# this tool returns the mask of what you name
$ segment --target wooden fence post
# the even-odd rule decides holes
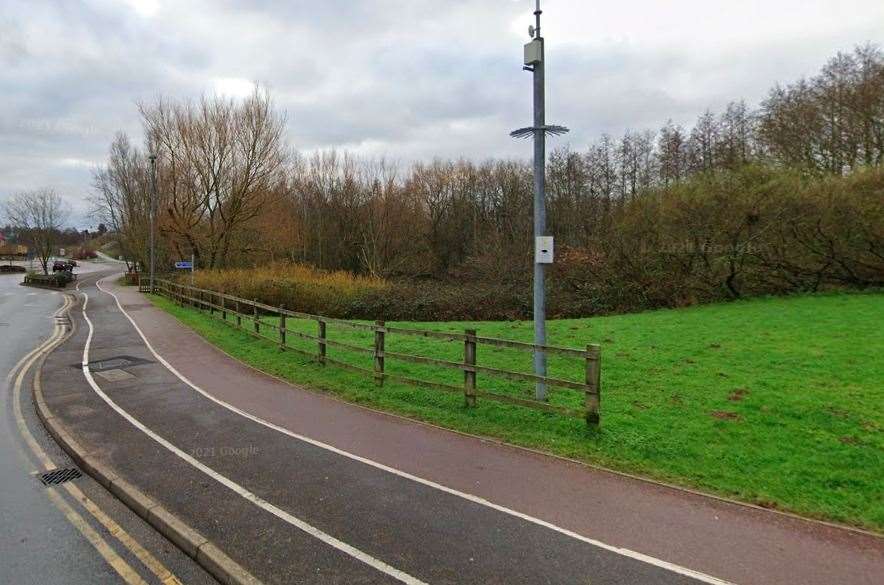
[[[286,316],[283,311],[284,311],[284,306],[281,305],[279,309],[279,316],[280,314],[279,324],[280,350],[284,350],[286,346]]]
[[[214,316],[215,294],[211,291],[209,291],[207,295],[209,300],[208,302],[209,306],[209,311],[210,317]]]
[[[598,426],[600,422],[600,369],[601,351],[599,345],[588,345],[586,348],[586,383],[587,387],[585,396],[586,410],[586,421],[588,425],[594,426]]]
[[[257,334],[260,334],[260,326],[258,310],[256,303],[258,302],[254,298],[253,305],[254,332]]]
[[[464,343],[464,364],[466,367],[464,370],[464,388],[465,406],[470,407],[474,407],[476,403],[476,373],[475,369],[466,369],[476,365],[476,351],[477,347],[476,340],[477,331],[472,329],[465,330],[466,337]]]
[[[320,365],[326,365],[326,359],[327,347],[325,342],[326,340],[326,322],[318,319],[318,355]]]
[[[374,345],[374,371],[375,381],[377,385],[382,386],[384,381],[384,356],[385,344],[384,321],[378,320],[376,323]]]
[[[234,306],[236,314],[235,321],[236,321],[236,325],[237,329],[242,327],[241,314],[240,304],[239,301],[235,301],[235,306]]]
[[[227,319],[226,300],[223,292],[219,292],[219,297],[221,309],[222,318],[226,323]]]

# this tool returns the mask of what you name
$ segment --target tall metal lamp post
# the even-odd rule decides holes
[[[149,289],[152,295],[155,290],[154,286],[155,272],[155,220],[157,204],[157,191],[156,162],[157,156],[150,153],[149,157],[151,168],[151,191],[149,215],[149,240],[150,254],[149,263]]]
[[[517,138],[534,137],[534,198],[533,203],[534,263],[533,288],[534,345],[544,346],[546,341],[545,286],[545,267],[553,262],[553,238],[546,234],[545,183],[546,135],[563,135],[569,131],[566,127],[554,125],[547,125],[545,119],[545,85],[544,70],[545,66],[544,39],[541,34],[541,15],[540,0],[536,0],[535,14],[535,25],[529,27],[529,34],[532,40],[524,46],[524,70],[533,72],[533,98],[534,120],[533,126],[512,131],[511,136]],[[546,376],[547,368],[545,351],[535,348],[534,355],[534,373],[539,376]],[[538,381],[535,388],[535,397],[539,400],[546,400],[546,384]]]

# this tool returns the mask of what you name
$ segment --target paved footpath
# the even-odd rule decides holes
[[[44,403],[89,455],[190,526],[257,579],[266,583],[620,583],[871,584],[884,580],[884,539],[692,494],[367,410],[285,384],[228,358],[131,289],[117,288],[109,277],[97,288],[85,278],[71,316],[77,330],[46,362],[44,373]],[[88,348],[89,375],[79,367]]]

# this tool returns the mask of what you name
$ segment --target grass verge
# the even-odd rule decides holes
[[[379,388],[367,377],[332,366],[323,367],[292,352],[281,352],[274,343],[257,339],[205,314],[155,296],[153,302],[226,352],[252,366],[291,381],[336,394],[343,399],[468,432],[807,516],[845,523],[881,532],[884,527],[884,365],[881,354],[884,343],[884,293],[769,298],[637,314],[551,321],[548,325],[550,344],[575,347],[598,341],[603,347],[602,428],[593,432],[581,420],[480,400],[478,408],[466,409],[461,396],[391,383]],[[482,322],[478,323],[395,323],[400,326],[455,331],[475,327],[481,335],[528,341],[531,337],[531,322]],[[459,360],[460,344],[391,336],[387,350]],[[481,347],[480,364],[529,372],[531,354]],[[459,384],[458,373],[388,362],[388,369],[403,375]],[[329,338],[370,348],[369,333],[329,327]],[[552,361],[552,376],[579,379],[581,364],[572,360]],[[517,384],[480,377],[479,385],[515,393],[531,391]],[[370,368],[370,357],[329,349],[334,357]],[[578,406],[581,396],[568,390],[552,393],[551,402]],[[316,323],[289,320],[288,328],[313,332]],[[312,351],[311,342],[290,342]],[[275,325],[267,318],[262,326]]]

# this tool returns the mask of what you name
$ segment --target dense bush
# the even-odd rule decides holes
[[[345,316],[356,319],[410,320],[421,321],[490,320],[509,320],[523,318],[531,312],[532,301],[529,287],[502,283],[486,282],[457,283],[449,282],[415,282],[399,281],[392,284],[385,290],[370,291],[354,300],[349,306]]]
[[[194,284],[198,287],[221,291],[246,299],[256,299],[263,303],[308,313],[332,316],[348,315],[350,306],[357,300],[373,292],[382,292],[390,287],[383,279],[357,276],[344,271],[329,272],[298,264],[275,263],[260,268],[196,271]],[[182,282],[189,282],[189,276],[180,278]]]
[[[812,178],[790,171],[748,165],[738,170],[703,173],[672,187],[650,191],[624,205],[601,236],[592,238],[585,247],[564,249],[554,266],[551,281],[558,312],[571,315],[682,305],[756,295],[814,291],[835,287],[867,288],[884,286],[884,172],[880,169],[860,170],[847,177]]]
[[[39,286],[46,286],[50,287],[63,288],[69,283],[74,280],[74,276],[72,272],[68,271],[60,271],[50,274],[32,273],[26,274],[24,283]]]

